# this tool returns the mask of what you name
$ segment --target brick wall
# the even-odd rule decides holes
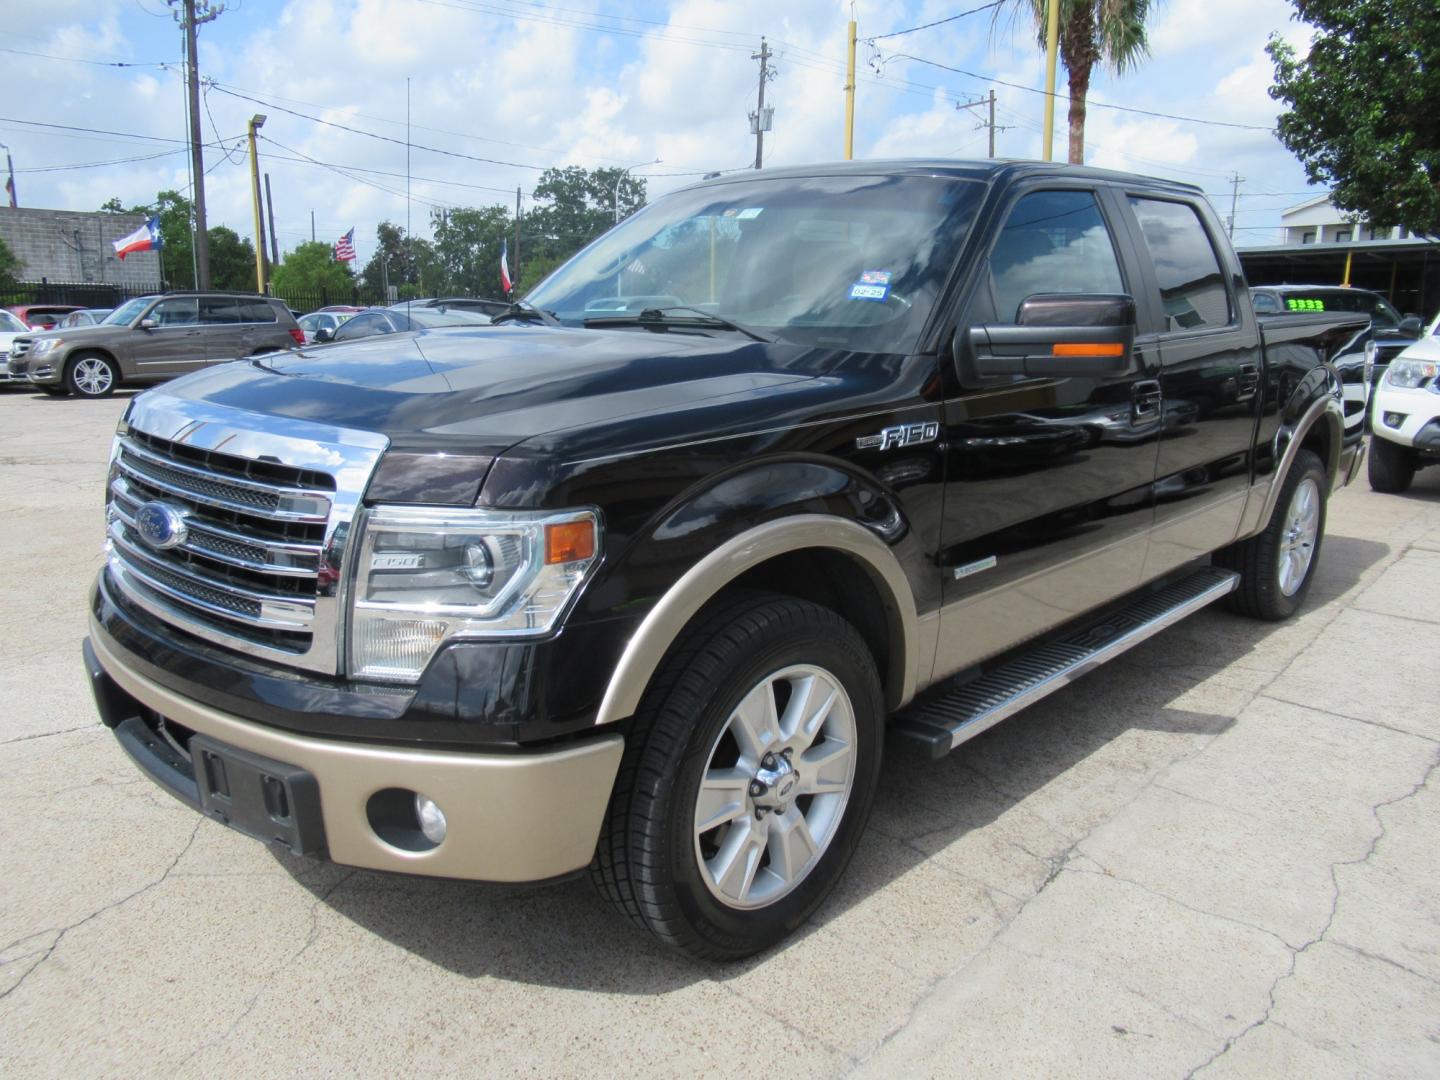
[[[129,254],[123,262],[114,255],[113,242],[141,227],[147,218],[139,214],[120,214],[0,207],[0,237],[23,265],[16,277],[29,281],[95,282],[142,289],[158,288],[162,279],[159,254],[152,251]]]

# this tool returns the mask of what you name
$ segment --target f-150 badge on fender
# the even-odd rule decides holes
[[[939,434],[939,422],[925,422],[887,427],[877,434],[856,438],[856,449],[877,449],[881,451],[897,447],[905,447],[935,441]]]

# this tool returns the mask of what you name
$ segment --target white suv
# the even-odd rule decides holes
[[[1372,404],[1373,432],[1369,456],[1368,477],[1374,491],[1398,493],[1408,489],[1418,468],[1440,462],[1440,315],[1436,316],[1421,339],[1403,351],[1391,364],[1376,389]]]

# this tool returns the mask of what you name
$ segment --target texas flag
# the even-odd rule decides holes
[[[502,239],[502,251],[500,259],[500,277],[502,288],[505,293],[510,293],[513,287],[508,266],[508,252],[507,243]]]
[[[128,254],[140,251],[157,250],[161,248],[162,242],[158,222],[158,216],[150,218],[143,226],[127,236],[112,243],[118,258],[123,261]]]

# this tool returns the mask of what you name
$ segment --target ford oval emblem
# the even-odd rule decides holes
[[[164,550],[176,547],[186,540],[188,533],[184,509],[161,501],[150,501],[140,506],[134,516],[135,527],[141,539],[150,547],[157,550]]]

